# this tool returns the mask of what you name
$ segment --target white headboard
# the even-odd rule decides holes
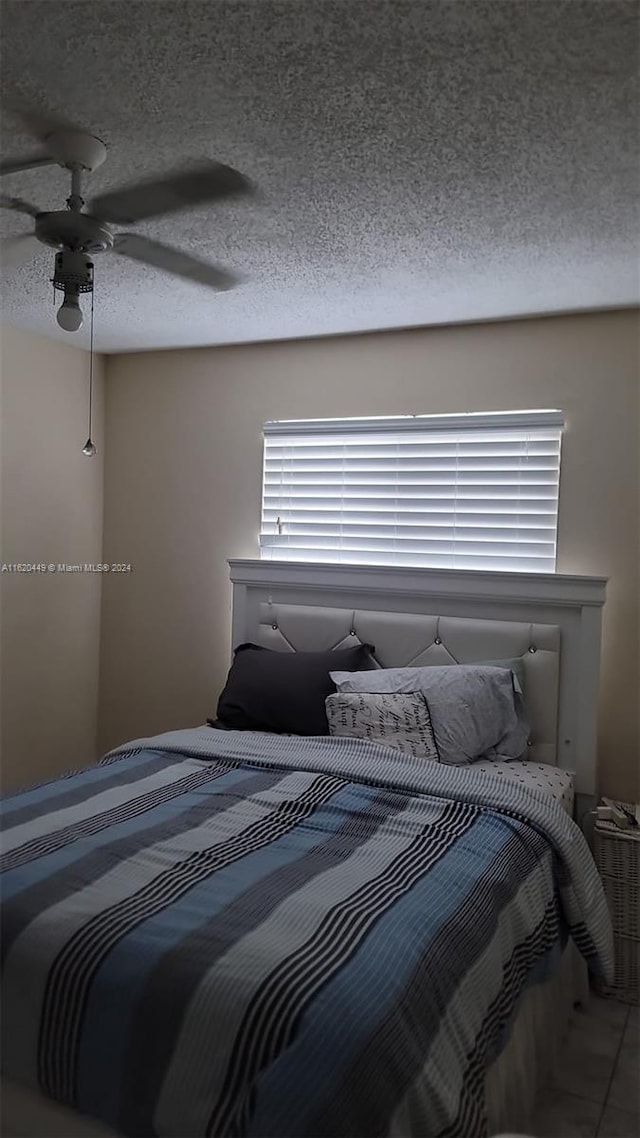
[[[233,586],[232,646],[249,640],[281,651],[318,650],[367,642],[374,644],[380,666],[405,666],[522,657],[525,674],[525,697],[531,725],[530,758],[574,770],[576,791],[587,796],[596,791],[596,714],[599,673],[601,613],[607,582],[601,578],[532,574],[334,565],[247,560],[229,561]]]

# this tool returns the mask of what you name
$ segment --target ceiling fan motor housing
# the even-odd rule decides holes
[[[41,242],[56,248],[65,247],[69,249],[82,250],[91,255],[105,251],[113,246],[113,235],[109,227],[89,214],[68,210],[39,213],[35,220],[36,235]]]
[[[72,290],[76,293],[92,292],[93,288],[93,263],[89,258],[86,253],[63,250],[56,255],[54,276],[52,280],[54,288],[66,292]]]

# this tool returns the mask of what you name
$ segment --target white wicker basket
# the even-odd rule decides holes
[[[615,961],[615,979],[611,986],[601,986],[603,994],[634,1003],[640,999],[640,830],[621,830],[611,822],[597,821],[594,832],[594,855],[602,879],[613,925]],[[633,812],[636,807],[625,804]]]

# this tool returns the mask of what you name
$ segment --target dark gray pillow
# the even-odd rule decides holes
[[[218,700],[216,725],[233,730],[244,730],[303,735],[327,735],[329,731],[325,708],[325,699],[336,690],[329,673],[333,670],[352,672],[369,670],[375,666],[370,645],[359,645],[353,648],[320,652],[279,652],[251,644],[243,644],[236,649],[225,687]]]

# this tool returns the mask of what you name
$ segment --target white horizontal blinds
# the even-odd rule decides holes
[[[555,411],[495,415],[421,416],[380,420],[335,420],[265,424],[265,435],[261,557],[283,560],[453,568],[554,571],[555,563],[562,414]]]

